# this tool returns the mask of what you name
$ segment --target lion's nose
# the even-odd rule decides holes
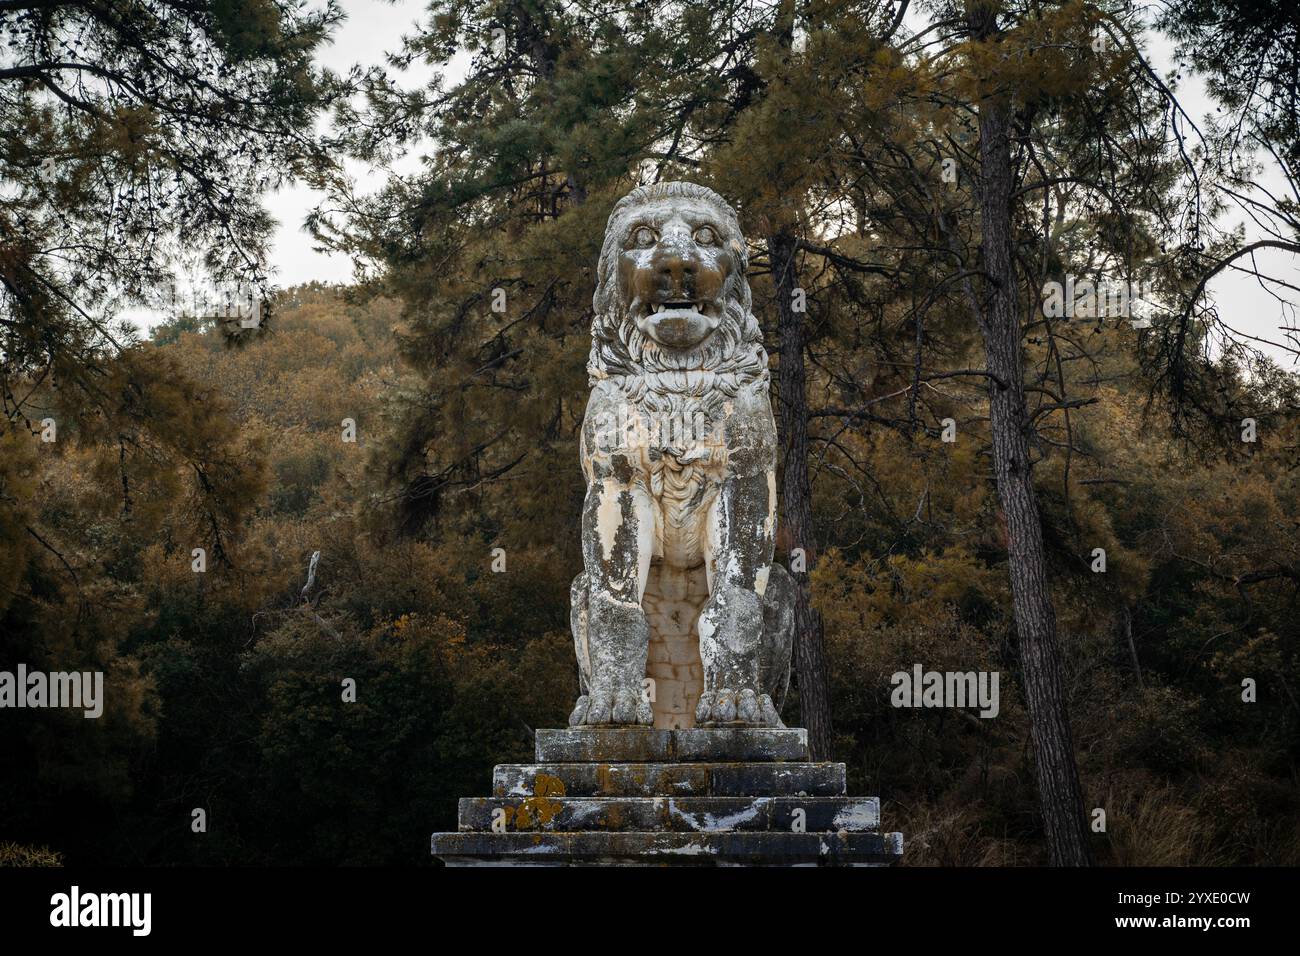
[[[688,277],[694,278],[697,266],[695,260],[681,244],[669,241],[661,243],[656,250],[652,259],[652,266],[656,274],[669,280],[674,287],[680,289]]]

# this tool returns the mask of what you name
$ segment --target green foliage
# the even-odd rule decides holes
[[[275,331],[236,351],[224,346],[219,330],[167,330],[141,351],[153,414],[136,416],[131,405],[112,422],[85,424],[51,447],[27,438],[3,459],[8,489],[37,506],[47,544],[4,555],[21,586],[0,620],[5,639],[0,666],[104,669],[108,707],[98,722],[55,710],[23,711],[19,730],[0,743],[0,759],[13,768],[0,795],[6,837],[50,844],[77,862],[427,863],[427,835],[434,828],[453,828],[456,797],[485,789],[492,762],[528,756],[532,726],[561,723],[568,711],[573,672],[567,625],[569,568],[553,549],[509,552],[507,574],[491,574],[488,542],[392,540],[371,513],[375,498],[367,448],[381,428],[381,383],[395,375],[391,328],[398,310],[385,300],[349,306],[335,290],[311,286],[284,294]],[[222,559],[199,575],[191,570],[191,545],[213,547],[212,527],[219,528]],[[309,602],[300,595],[312,551],[322,552]],[[144,455],[161,433],[187,457]],[[129,424],[142,455],[121,457],[118,436]],[[207,810],[209,833],[191,833],[190,810]],[[358,421],[358,443],[342,442],[340,420]],[[356,703],[343,702],[343,678],[356,680]],[[206,494],[198,470],[212,476]]]

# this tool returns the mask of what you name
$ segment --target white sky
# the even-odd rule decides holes
[[[426,0],[340,0],[348,18],[337,30],[332,44],[322,49],[318,59],[324,65],[343,72],[355,63],[367,66],[382,63],[385,52],[397,48],[403,35],[411,32],[426,11]],[[291,186],[267,197],[267,207],[280,223],[272,250],[273,280],[282,287],[312,280],[342,282],[352,279],[352,265],[346,256],[316,251],[302,225],[307,212],[323,197],[302,186]],[[1229,271],[1215,279],[1210,287],[1225,321],[1241,333],[1277,340],[1282,338],[1279,325],[1295,325],[1294,316],[1284,314],[1277,300],[1253,278]],[[1184,77],[1178,91],[1183,106],[1198,123],[1215,109],[1199,79]],[[1273,250],[1259,253],[1257,261],[1262,269],[1300,286],[1300,269],[1295,258]],[[1152,37],[1150,51],[1159,72],[1166,75],[1171,65],[1171,47],[1160,37]],[[360,186],[367,191],[383,185],[384,173],[356,164],[350,164]],[[407,85],[423,84],[433,73],[424,66],[402,77]],[[1276,196],[1282,185],[1281,176],[1264,177]],[[412,155],[398,167],[406,172],[418,165],[418,155]],[[1274,348],[1266,350],[1288,364],[1296,360]],[[1247,240],[1259,237],[1248,230]]]

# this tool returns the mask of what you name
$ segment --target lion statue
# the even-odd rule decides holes
[[[572,625],[582,691],[569,719],[572,726],[641,724],[669,728],[700,726],[783,726],[779,714],[789,682],[793,626],[794,583],[784,568],[773,564],[776,523],[776,433],[769,395],[768,363],[746,278],[747,250],[734,210],[713,190],[683,181],[638,187],[613,206],[599,261],[588,372],[592,389],[582,428],[580,451],[587,487],[582,516],[583,571],[572,585]]]

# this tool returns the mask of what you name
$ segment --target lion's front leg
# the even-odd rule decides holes
[[[697,725],[741,723],[759,726],[780,726],[779,717],[770,696],[764,692],[760,680],[761,647],[764,624],[761,591],[765,589],[774,547],[775,484],[768,473],[729,477],[723,484],[709,514],[707,559],[711,568],[711,594],[699,618],[700,649],[704,672],[704,688],[696,712]]]
[[[594,474],[587,491],[582,518],[584,562],[586,571],[586,620],[587,652],[590,670],[588,693],[580,697],[570,717],[570,725],[649,724],[653,721],[652,707],[643,692],[650,629],[641,604],[653,547],[654,522],[652,501],[645,487],[628,476]]]

